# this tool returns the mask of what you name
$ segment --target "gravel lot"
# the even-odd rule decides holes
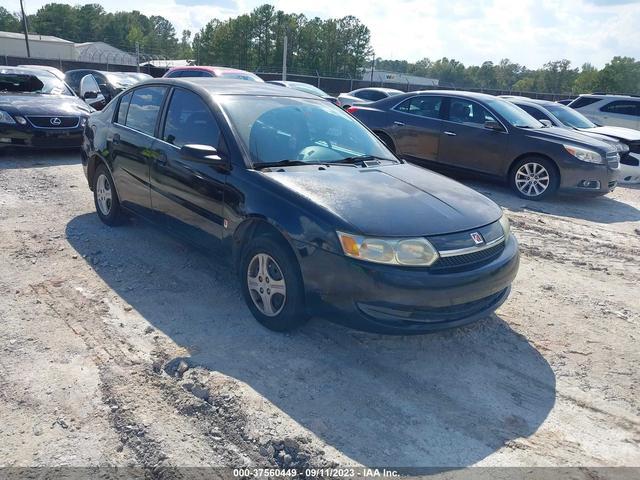
[[[416,337],[388,337],[353,331],[317,318],[295,334],[274,334],[258,326],[245,306],[231,271],[210,255],[193,249],[136,219],[114,230],[99,223],[77,154],[25,153],[0,155],[0,453],[0,466],[107,465],[141,465],[154,470],[166,466],[325,466],[336,465],[445,466],[640,466],[640,188],[621,188],[606,197],[594,199],[561,198],[536,204],[515,198],[501,185],[465,181],[506,208],[522,248],[521,269],[509,301],[493,316],[464,329]]]

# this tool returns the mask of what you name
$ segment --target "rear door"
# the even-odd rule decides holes
[[[490,174],[500,174],[504,161],[504,156],[509,136],[505,128],[504,133],[485,128],[485,122],[490,121],[500,122],[483,106],[476,101],[465,98],[449,97],[447,111],[440,137],[439,163],[477,171]]]
[[[609,103],[600,108],[601,116],[600,122],[606,125],[625,127],[629,128],[640,129],[640,101],[632,100],[617,100]]]
[[[226,150],[215,116],[203,99],[195,93],[181,88],[174,88],[166,109],[159,139],[153,145],[153,160],[151,168],[151,201],[155,212],[168,227],[191,240],[208,247],[213,246],[223,237],[223,204],[227,170],[216,165],[183,157],[180,150],[182,146],[190,144],[210,145],[218,149],[222,156]]]
[[[398,154],[416,160],[438,161],[440,137],[442,125],[441,116],[443,112],[442,108],[444,97],[433,95],[420,95],[410,98],[389,110],[391,125],[389,131],[393,138]]]
[[[107,139],[112,159],[112,170],[118,194],[123,205],[148,216],[151,212],[151,206],[149,186],[150,182],[150,165],[152,158],[152,144],[154,143],[158,117],[167,91],[167,87],[155,86],[137,88],[124,95],[120,101],[114,124]]]

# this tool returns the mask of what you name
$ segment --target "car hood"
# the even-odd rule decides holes
[[[492,223],[500,218],[502,211],[493,201],[463,185],[439,174],[408,164],[378,167],[331,166],[324,169],[313,166],[290,167],[273,171],[261,171],[272,180],[338,216],[341,220],[351,225],[355,233],[376,236],[407,237],[412,236],[429,236],[473,229]]]
[[[568,140],[574,143],[582,144],[582,145],[593,148],[599,148],[606,152],[612,151],[611,143],[593,138],[578,131],[557,127],[547,127],[549,128],[527,129],[526,131],[529,136],[534,137],[558,141],[559,140],[563,141]]]
[[[640,131],[623,127],[605,126],[586,129],[581,129],[580,131],[591,133],[595,133],[624,140],[633,142],[640,141]]]
[[[8,111],[14,114],[27,115],[48,115],[55,116],[91,114],[91,108],[84,102],[78,98],[73,96],[66,96],[50,95],[27,93],[12,93],[10,94],[0,94],[0,109]]]

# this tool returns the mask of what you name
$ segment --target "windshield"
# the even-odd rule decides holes
[[[379,140],[350,115],[327,101],[280,97],[263,97],[229,96],[222,99],[221,103],[246,150],[250,153],[253,164],[287,161],[299,161],[309,163],[322,163],[339,161],[348,157],[363,156],[371,156],[392,160],[396,159]]]
[[[311,85],[303,83],[290,83],[290,87],[297,90],[307,93],[322,97],[329,96],[325,92]]]
[[[560,122],[567,126],[579,129],[585,129],[594,128],[597,126],[583,115],[571,108],[559,104],[557,105],[545,105],[545,108],[551,112]]]
[[[32,93],[55,95],[67,95],[72,96],[71,92],[62,81],[53,75],[47,72],[29,73],[22,73],[4,72],[0,71],[0,92],[9,92]]]
[[[543,128],[543,125],[537,120],[519,107],[505,100],[497,98],[486,100],[486,103],[505,119],[509,123],[514,127],[525,128]]]

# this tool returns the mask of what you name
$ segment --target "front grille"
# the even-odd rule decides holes
[[[493,260],[501,254],[505,247],[505,242],[503,241],[496,245],[479,251],[454,256],[440,257],[431,267],[434,273],[448,273],[458,271],[468,270],[472,268],[476,268]]]
[[[612,191],[616,188],[617,184],[617,181],[612,181],[608,182],[608,187],[610,191]]]
[[[620,155],[616,152],[611,152],[606,155],[607,162],[610,168],[617,168],[619,167]]]
[[[28,120],[30,121],[33,126],[40,128],[50,128],[54,129],[61,128],[74,128],[78,126],[79,122],[79,117],[75,116],[27,116]],[[59,124],[55,119],[60,120]]]

